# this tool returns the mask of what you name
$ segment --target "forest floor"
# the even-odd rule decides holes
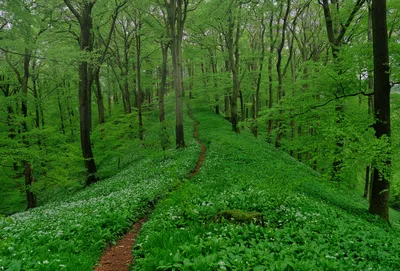
[[[115,245],[108,247],[99,261],[99,265],[94,268],[94,271],[129,271],[132,264],[134,260],[133,253],[133,248],[135,244],[138,235],[143,224],[147,221],[149,214],[147,216],[140,219],[135,223],[133,225],[130,231],[125,234]],[[187,110],[189,117],[193,120],[194,124],[194,130],[193,135],[196,140],[201,147],[201,152],[198,159],[195,167],[188,175],[189,179],[191,179],[197,175],[200,169],[204,162],[206,153],[206,147],[200,140],[198,134],[199,127],[199,123],[194,119],[189,106],[188,102],[186,102]]]
[[[47,204],[29,211],[18,213],[0,220],[0,270],[76,271],[91,270],[131,270],[135,271],[172,270],[345,270],[400,270],[400,213],[391,211],[391,227],[369,214],[367,202],[359,191],[327,181],[309,167],[268,143],[263,137],[256,138],[241,123],[241,134],[233,133],[230,124],[221,116],[214,113],[199,100],[191,100],[185,115],[185,135],[194,134],[186,138],[187,148],[177,149],[171,146],[167,149],[167,155],[161,151],[157,111],[147,116],[154,126],[148,126],[145,145],[140,141],[134,141],[133,148],[129,153],[128,166],[117,174],[80,191],[66,199]],[[173,138],[173,122],[168,129],[168,138]],[[107,251],[100,264],[98,259]],[[169,112],[174,112],[172,101]],[[174,119],[172,113],[167,119]]]
[[[207,158],[198,174],[158,204],[151,217],[142,228],[134,250],[135,261],[132,270],[137,271],[150,270],[287,270],[400,270],[399,251],[399,214],[392,213],[392,227],[389,227],[380,220],[367,212],[367,203],[357,191],[328,182],[309,167],[259,138],[255,138],[248,129],[243,128],[240,134],[233,133],[229,124],[220,116],[214,114],[199,101],[194,100],[190,103],[193,116],[199,124],[198,135],[207,148]]]

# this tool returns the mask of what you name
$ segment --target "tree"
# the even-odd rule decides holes
[[[189,0],[164,0],[165,5],[167,12],[167,19],[168,25],[167,29],[171,43],[170,44],[174,73],[173,73],[175,93],[176,111],[176,145],[179,149],[185,146],[184,136],[183,109],[183,94],[182,71],[182,43],[184,27],[188,11]]]
[[[389,150],[384,157],[383,165],[379,165],[379,161],[375,161],[373,168],[373,173],[371,195],[369,210],[372,214],[376,214],[383,218],[385,221],[389,222],[389,209],[388,207],[390,191],[390,181],[389,183],[391,162],[390,155],[390,128],[390,91],[389,70],[388,35],[386,17],[386,0],[372,0],[372,21],[373,41],[374,63],[374,114],[376,118],[376,122],[373,126],[375,131],[375,135],[377,139],[386,140],[388,145]]]
[[[339,15],[340,5],[339,1],[335,0],[325,0],[319,0],[319,2],[323,8],[328,39],[331,46],[331,50],[333,58],[338,67],[338,75],[345,73],[340,69],[339,60],[340,47],[345,42],[345,38],[350,26],[354,20],[357,13],[366,1],[367,0],[357,0],[352,9],[345,22],[342,22]],[[340,135],[335,139],[336,143],[336,147],[334,155],[333,167],[331,175],[331,179],[335,181],[339,180],[339,176],[343,165],[342,156],[342,152],[344,144],[343,136]],[[337,123],[339,124],[343,121],[344,115],[344,108],[342,103],[337,102],[335,109],[337,116]],[[335,6],[337,15],[333,16],[329,5]],[[341,92],[339,86],[336,91],[339,96]]]
[[[80,61],[79,66],[79,107],[80,129],[80,138],[83,157],[86,170],[86,179],[85,184],[88,186],[98,181],[99,179],[93,154],[90,134],[91,126],[91,107],[90,100],[92,81],[93,81],[91,72],[91,68],[88,61],[88,54],[93,50],[92,37],[92,10],[97,0],[91,1],[85,1],[80,4],[81,12],[79,13],[77,9],[73,6],[70,0],[64,0],[65,3],[76,18],[78,20],[80,28],[80,36],[79,40],[80,44],[80,50],[84,55]]]

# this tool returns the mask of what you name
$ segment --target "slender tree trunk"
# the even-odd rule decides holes
[[[68,119],[70,127],[71,134],[73,137],[74,133],[74,129],[73,120],[74,114],[73,110],[70,105],[69,102],[69,97],[66,96],[65,93],[64,89],[62,89],[62,96],[66,101],[68,117]]]
[[[214,90],[216,92],[215,97],[215,112],[218,116],[220,113],[219,100],[218,87],[217,73],[218,74],[217,68],[217,64],[215,60],[215,54],[213,50],[211,49],[209,49],[210,56],[210,60],[211,70],[213,74]],[[191,72],[194,73],[194,72],[195,71]]]
[[[136,38],[136,61],[137,73],[136,71],[137,79],[137,87],[138,99],[137,103],[138,113],[139,135],[139,139],[143,141],[143,126],[142,109],[143,97],[143,93],[141,85],[141,40],[140,33],[141,25],[140,18],[139,20],[135,22],[136,28],[135,34]]]
[[[112,97],[110,92],[107,96],[108,109],[108,113],[110,117],[112,113]]]
[[[229,70],[232,74],[232,78],[233,88],[232,94],[230,102],[230,109],[231,115],[230,117],[232,126],[232,130],[237,133],[239,132],[238,123],[237,102],[239,94],[239,60],[239,41],[240,33],[239,24],[235,29],[235,24],[233,16],[232,11],[230,11],[229,18],[229,26],[227,35],[226,39],[226,43],[228,50],[229,57],[228,58],[228,64]],[[236,29],[235,38],[234,36],[234,32]]]
[[[373,183],[372,178],[371,169],[371,165],[367,165],[366,168],[365,182],[364,197],[367,198],[370,193],[371,183]],[[372,43],[372,11],[371,6],[369,1],[368,6],[368,41]],[[371,117],[374,111],[373,96],[368,96],[368,115]],[[369,71],[368,74],[368,88],[371,93],[374,89],[374,81],[373,76]]]
[[[183,115],[183,97],[182,80],[181,59],[180,55],[181,49],[181,41],[177,39],[171,42],[172,61],[174,68],[174,84],[175,92],[176,114],[176,147],[180,148],[185,146],[184,138]]]
[[[21,105],[23,118],[22,127],[22,132],[23,134],[27,133],[28,131],[27,121],[28,111],[27,99],[29,75],[30,55],[31,52],[27,49],[25,49],[24,60],[24,74],[22,82],[22,103]],[[23,163],[25,166],[24,174],[25,176],[25,185],[27,200],[27,207],[28,209],[36,207],[35,196],[31,190],[31,186],[34,182],[33,176],[31,168],[31,163],[24,159]],[[24,134],[23,136],[23,141],[27,148],[30,145]]]
[[[100,77],[100,67],[97,67],[94,74],[94,79],[96,86],[95,97],[96,95],[98,110],[98,122],[99,124],[103,124],[105,121],[105,109],[104,105],[103,96],[101,88]]]
[[[80,137],[82,153],[86,170],[86,176],[85,187],[98,181],[97,170],[92,150],[91,139],[90,133],[91,133],[91,87],[92,80],[91,69],[86,59],[86,58],[80,61],[78,71],[79,69],[79,108],[80,130]],[[95,2],[85,2],[82,6],[82,14],[78,13],[69,0],[64,0],[67,6],[78,20],[80,25],[80,51],[86,54],[92,50],[91,34],[92,28],[91,12]]]
[[[263,17],[261,21],[261,24],[262,28],[260,36],[261,42],[261,54],[259,67],[256,86],[256,91],[253,104],[254,104],[254,112],[253,114],[254,124],[252,128],[252,132],[255,137],[259,136],[258,135],[258,118],[261,105],[260,92],[261,87],[262,75],[264,65],[265,51],[265,37],[266,27],[265,22]]]
[[[207,89],[207,75],[204,67],[204,63],[202,61],[200,65],[201,68],[203,81],[203,85],[204,89]]]
[[[369,165],[367,166],[366,167],[365,184],[364,188],[364,192],[363,196],[364,198],[368,198],[370,185],[370,175],[371,177],[370,170],[370,165]]]
[[[273,97],[273,75],[272,77],[273,61],[272,56],[274,49],[276,39],[275,41],[273,38],[273,17],[272,15],[269,22],[269,26],[270,32],[269,30],[270,40],[270,45],[268,59],[268,108],[271,110],[274,104]],[[273,128],[273,120],[269,117],[267,130],[268,138],[270,138]]]
[[[126,114],[130,114],[131,108],[130,97],[129,90],[129,86],[126,71],[125,73],[121,67],[120,68],[120,74],[122,79],[120,79],[116,72],[114,67],[112,65],[111,67],[118,84],[122,97],[123,106],[125,115]],[[114,96],[114,97],[118,97],[116,92],[115,91]],[[118,99],[115,100],[116,105],[118,105]],[[123,81],[123,82],[120,81],[124,80]]]
[[[286,37],[287,23],[290,12],[291,4],[291,0],[287,0],[287,2],[286,11],[283,19],[282,34],[281,38],[280,43],[277,49],[277,62],[276,67],[278,78],[277,101],[278,104],[285,95],[285,92],[283,87],[283,83],[282,60],[282,53],[286,39]],[[280,116],[280,118],[277,122],[277,131],[275,145],[277,148],[281,147],[281,139],[283,135],[283,130],[284,128],[283,121]],[[284,112],[280,111],[280,115]]]
[[[386,0],[372,0],[372,17],[373,39],[374,65],[374,114],[376,118],[376,122],[373,126],[375,131],[375,136],[380,139],[387,138],[390,145],[390,132],[391,128],[390,123],[390,84],[389,77],[390,71],[389,66],[388,37],[386,17]],[[383,218],[385,221],[389,222],[389,205],[390,185],[389,181],[390,177],[391,163],[390,153],[388,153],[384,162],[386,169],[377,166],[378,160],[373,166],[373,173],[370,206],[369,210],[372,214],[376,214]]]
[[[228,120],[230,120],[230,96],[226,94],[224,96],[224,108],[225,118]]]
[[[33,96],[35,100],[35,126],[36,128],[40,128],[40,121],[41,117],[40,112],[39,98],[38,93],[37,78],[38,77],[34,76],[32,78],[32,83],[33,87],[32,88],[33,92]],[[34,69],[34,64],[33,67]]]
[[[167,78],[167,74],[168,54],[168,50],[169,46],[170,45],[161,43],[162,58],[161,73],[161,82],[159,92],[159,120],[162,124],[163,123],[165,119],[165,108],[164,99],[166,91]]]
[[[167,8],[168,18],[168,28],[169,36],[171,39],[171,44],[172,61],[174,69],[174,82],[175,92],[176,114],[176,144],[177,148],[185,147],[184,135],[183,108],[183,96],[182,71],[182,42],[184,26],[186,19],[189,0],[164,0],[165,4]]]
[[[57,97],[58,107],[60,115],[60,120],[61,130],[62,134],[65,134],[65,129],[64,118],[63,107],[62,109],[61,99],[59,91],[57,91]]]
[[[25,161],[25,167],[24,171],[25,179],[26,192],[27,202],[27,209],[35,208],[36,206],[36,199],[35,195],[31,191],[31,186],[34,182],[34,178],[31,165],[29,162]]]

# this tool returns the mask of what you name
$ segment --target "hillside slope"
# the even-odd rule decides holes
[[[177,151],[173,146],[169,146],[165,159],[159,141],[159,134],[160,129],[157,118],[157,111],[150,112],[153,121],[146,123],[146,141],[136,143],[131,150],[129,159],[130,165],[113,177],[101,181],[63,200],[57,200],[40,207],[4,218],[0,218],[0,270],[49,271],[59,270],[82,271],[92,270],[108,244],[113,243],[137,221],[161,198],[165,197],[169,192],[177,187],[182,181],[195,167],[200,151],[196,142],[192,137],[193,121],[185,114],[185,128],[187,149]],[[169,114],[166,120],[173,119],[173,114]],[[169,112],[173,112],[171,103],[169,107]],[[172,135],[173,131],[169,126],[168,130]]]
[[[136,261],[132,270],[400,270],[400,243],[399,218],[398,214],[392,213],[392,228],[386,225],[377,218],[367,214],[367,202],[354,192],[338,188],[321,180],[318,174],[272,146],[247,134],[232,134],[229,124],[220,117],[197,105],[192,100],[191,105],[194,118],[198,120],[200,129],[199,134],[200,138],[207,146],[207,155],[203,166],[197,176],[159,204],[150,219],[144,226],[134,249]]]

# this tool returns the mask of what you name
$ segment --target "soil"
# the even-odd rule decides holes
[[[189,178],[190,179],[191,179],[196,176],[200,169],[205,159],[206,148],[204,144],[199,140],[198,135],[198,127],[199,125],[196,121],[195,123],[194,136],[196,140],[200,145],[201,147],[201,152],[198,161],[197,161],[195,169],[190,173]]]
[[[131,265],[133,261],[132,249],[140,230],[142,226],[146,221],[146,218],[143,218],[136,222],[133,226],[131,230],[127,233],[118,241],[116,245],[108,248],[103,255],[100,260],[99,265],[95,267],[94,271],[129,271]]]
[[[116,245],[111,247],[107,248],[100,260],[99,264],[94,269],[94,271],[129,271],[132,264],[134,260],[132,249],[135,243],[137,237],[143,224],[146,222],[147,218],[142,218],[132,226],[131,230],[127,233],[118,241]],[[194,136],[196,140],[201,146],[201,153],[194,169],[188,175],[190,179],[196,176],[200,169],[205,159],[206,149],[205,145],[199,140],[198,135],[198,130],[199,124],[194,120],[187,102],[188,116],[195,122],[194,131]]]
[[[205,159],[206,149],[205,145],[201,142],[198,136],[198,130],[199,124],[193,117],[191,113],[191,111],[187,101],[186,100],[186,104],[189,117],[195,122],[194,131],[193,135],[196,140],[201,147],[201,152],[198,161],[197,161],[195,169],[191,171],[189,175],[189,179],[190,179],[196,176],[200,169]]]

